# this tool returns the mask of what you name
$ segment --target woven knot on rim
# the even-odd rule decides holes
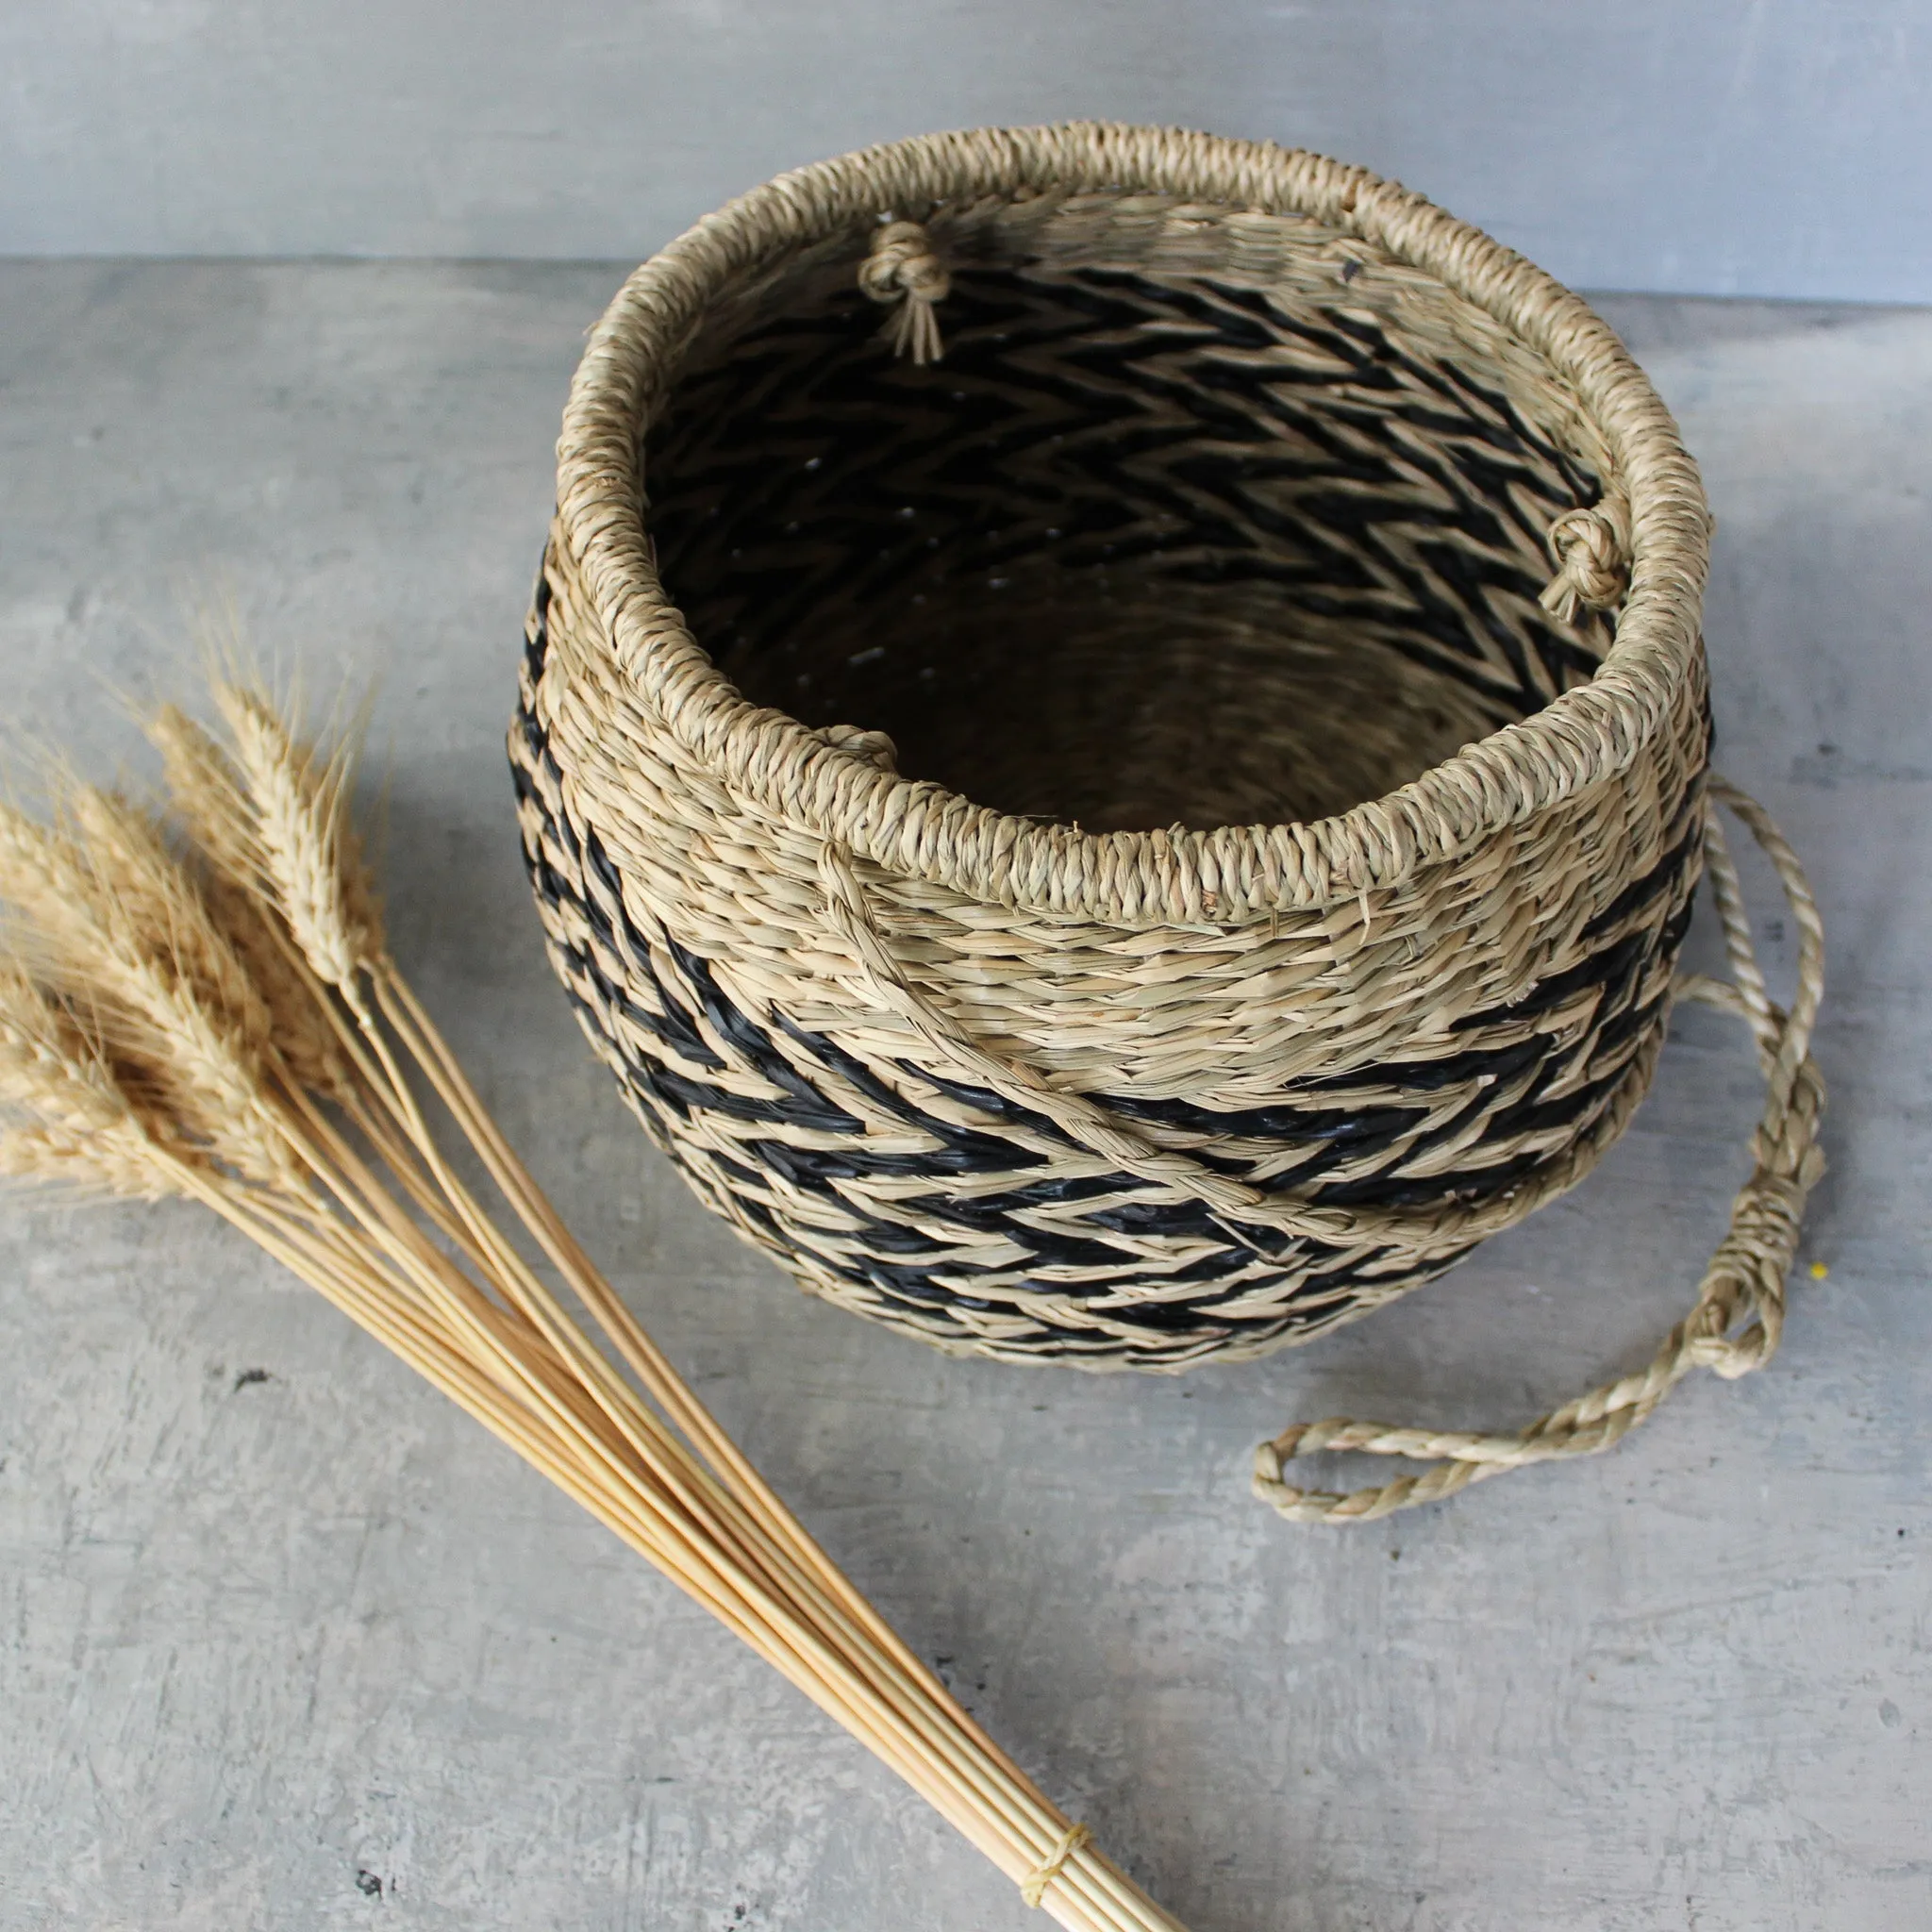
[[[859,266],[858,280],[863,293],[876,303],[898,306],[888,329],[896,356],[909,356],[916,365],[940,360],[943,349],[933,307],[950,292],[950,274],[934,249],[926,230],[918,223],[901,221],[889,223],[877,230],[866,259]]]
[[[866,759],[883,772],[897,774],[897,752],[893,740],[885,731],[870,730],[849,724],[836,724],[822,728],[815,734],[827,743]]]
[[[1620,602],[1628,589],[1629,570],[1625,541],[1617,520],[1601,508],[1572,510],[1555,520],[1548,530],[1548,542],[1558,562],[1558,571],[1540,595],[1540,604],[1561,621],[1573,621],[1580,608],[1606,609]]]

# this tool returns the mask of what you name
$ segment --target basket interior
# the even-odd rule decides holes
[[[660,576],[695,637],[748,697],[816,726],[849,725],[890,735],[899,770],[999,809],[1099,831],[1316,820],[1388,791],[1594,674],[1611,640],[1603,619],[1557,623],[1536,603],[1553,570],[1545,535],[1555,515],[1601,496],[1603,461],[1565,389],[1541,361],[1443,285],[1306,220],[1088,197],[1037,209],[929,210],[929,228],[953,270],[939,365],[897,361],[880,337],[881,311],[855,285],[863,233],[799,252],[721,303],[653,410],[642,460]]]

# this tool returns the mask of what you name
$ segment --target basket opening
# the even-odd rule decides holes
[[[1611,638],[1601,618],[1559,624],[1536,604],[1552,568],[1544,536],[1554,516],[1601,494],[1597,478],[1524,400],[1521,368],[1498,361],[1493,325],[1445,289],[1303,222],[1280,224],[1294,274],[1211,249],[1202,263],[1124,259],[1104,234],[1058,250],[1035,238],[1022,259],[979,259],[961,227],[939,365],[895,361],[851,275],[858,246],[767,281],[737,323],[691,354],[654,418],[643,458],[661,580],[699,641],[749,698],[818,727],[841,724],[888,733],[905,776],[932,780],[991,808],[1101,831],[1316,820],[1388,791],[1594,675]]]

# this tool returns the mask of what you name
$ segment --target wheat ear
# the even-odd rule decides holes
[[[229,678],[213,687],[225,746],[175,710],[151,720],[186,850],[140,806],[67,782],[52,827],[0,809],[0,894],[13,906],[16,958],[0,972],[0,1170],[29,1179],[77,1177],[96,1191],[185,1195],[211,1208],[309,1283],[643,1555],[902,1776],[1055,1920],[1076,1932],[1179,1931],[994,1744],[823,1551],[691,1391],[584,1252],[516,1156],[388,953],[373,885],[349,818],[351,751],[305,744],[260,690]],[[493,1210],[457,1169],[443,1143],[450,1131],[496,1195]]]

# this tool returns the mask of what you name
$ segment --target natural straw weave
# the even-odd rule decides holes
[[[1699,612],[1710,521],[1695,470],[1652,387],[1583,302],[1507,250],[1394,184],[1311,154],[1163,130],[1086,125],[915,139],[794,172],[708,217],[633,275],[591,336],[559,441],[558,508],[534,605],[513,751],[527,853],[555,963],[641,1120],[705,1201],[824,1297],[949,1348],[1011,1358],[1172,1370],[1295,1342],[1421,1283],[1577,1181],[1623,1130],[1652,1078],[1707,841],[1708,720]],[[1774,1091],[1744,1226],[1755,1273],[1780,1292],[1815,1160],[1814,957],[1801,1013],[1771,1008],[1738,914],[1740,971]]]

